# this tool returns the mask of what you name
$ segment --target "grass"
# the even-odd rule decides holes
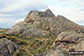
[[[20,48],[15,52],[13,56],[31,56],[35,54],[41,54],[46,51],[52,48],[52,46],[51,48],[52,44],[54,41],[56,37],[45,37],[47,38],[43,37],[38,38],[40,37],[29,37],[25,38],[23,37],[19,37],[19,35],[9,35],[5,33],[0,33],[0,38],[4,38],[3,37],[8,39],[18,44],[19,46],[20,44]]]

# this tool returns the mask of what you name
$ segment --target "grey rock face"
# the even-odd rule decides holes
[[[75,51],[84,51],[84,39],[81,39],[80,43],[77,44],[75,48]]]
[[[68,52],[71,51],[83,51],[84,49],[84,39],[83,34],[80,34],[76,32],[72,31],[67,31],[60,33],[57,37],[54,43],[53,42],[54,48],[42,54],[42,56],[68,56]],[[39,56],[41,56],[40,54]],[[73,43],[73,41],[74,41],[74,42]],[[76,43],[75,44],[75,42],[76,42]]]
[[[57,36],[57,37],[53,44],[53,46],[56,46],[56,44],[60,46],[59,47],[63,48],[62,47],[64,43],[64,46],[70,44],[74,46],[75,45],[79,43],[84,40],[83,36],[84,35],[73,31],[66,31],[61,33]],[[62,43],[63,43],[63,44],[62,45]]]
[[[60,15],[57,16],[57,17],[52,13],[50,9],[47,9],[47,10],[43,12],[34,10],[29,12],[29,13],[25,19],[24,22],[22,22],[18,23],[11,28],[7,33],[10,34],[21,34],[19,35],[26,37],[31,36],[34,37],[32,36],[40,37],[44,36],[45,37],[56,36],[60,33],[64,31],[71,30],[78,32],[83,32],[84,34],[84,27],[80,26],[75,23]]]
[[[68,54],[63,50],[59,48],[57,49],[53,49],[47,53],[46,53],[41,56],[67,56]]]
[[[73,41],[77,41],[78,43],[77,39],[78,40],[83,37],[83,34],[80,34],[76,32],[72,31],[66,31],[61,33],[57,36],[56,41],[58,40],[62,40]]]
[[[31,10],[27,16],[24,21],[27,22],[33,21],[34,20],[38,20],[42,17],[55,17],[55,16],[51,11],[50,9],[45,10],[47,11],[41,12],[34,10],[32,12]]]
[[[1,39],[0,40],[0,56],[12,56],[14,53],[19,47],[18,45],[9,40],[5,38]]]

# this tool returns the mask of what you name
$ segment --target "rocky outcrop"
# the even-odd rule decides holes
[[[14,53],[19,47],[18,45],[9,40],[5,38],[1,38],[3,39],[0,39],[0,56],[12,56]]]
[[[43,54],[42,56],[68,56],[67,52],[66,52],[63,50],[59,48],[55,49],[57,48],[55,48],[51,50],[50,51]],[[47,53],[47,54],[46,55],[46,53]]]
[[[84,39],[81,39],[80,43],[77,44],[75,48],[75,51],[84,51]]]
[[[66,31],[61,33],[57,36],[57,37],[55,41],[59,41],[57,40],[61,41],[60,40],[64,41],[68,41],[79,42],[77,41],[83,37],[83,34],[81,32],[80,34],[76,32],[72,31]]]
[[[7,33],[10,34],[20,34],[20,36],[27,37],[31,36],[32,37],[51,37],[49,36],[53,37],[51,36],[56,36],[60,33],[64,31],[71,30],[78,32],[80,32],[84,33],[84,27],[80,26],[77,24],[69,20],[63,16],[60,15],[56,16],[52,13],[50,9],[47,9],[47,10],[43,12],[34,10],[29,12],[29,13],[23,22],[18,23],[11,28]]]
[[[55,16],[50,9],[45,10],[47,11],[41,12],[34,10],[32,12],[31,10],[27,16],[24,21],[27,22],[29,22],[31,20],[40,20],[41,17],[55,17]]]
[[[68,52],[71,51],[84,51],[84,35],[73,31],[66,31],[61,33],[57,36],[57,37],[54,43],[53,44],[53,48],[52,49],[48,51],[41,55],[44,56],[68,56]],[[41,56],[40,54],[39,56]]]

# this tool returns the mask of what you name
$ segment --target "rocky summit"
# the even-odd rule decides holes
[[[59,15],[55,16],[50,9],[48,9],[44,11],[40,11],[34,10],[30,11],[24,20],[24,21],[18,23],[13,26],[12,28],[8,29],[4,29],[0,28],[0,56],[69,56],[69,52],[72,51],[84,51],[84,26],[81,26],[71,21],[65,17],[61,15]]]
[[[71,30],[73,30],[77,32],[81,32],[84,33],[84,27],[81,26],[69,20],[63,16],[60,15],[56,16],[54,15],[50,9],[48,9],[46,10],[42,12],[43,11],[38,11],[34,10],[29,12],[29,14],[28,14],[23,22],[18,23],[11,28],[7,33],[10,34],[20,34],[20,36],[27,37],[34,37],[32,36],[37,37],[46,37],[55,36],[64,31]]]

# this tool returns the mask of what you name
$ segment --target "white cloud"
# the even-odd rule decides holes
[[[0,14],[0,18],[1,17],[13,16],[12,14]]]
[[[15,19],[11,18],[13,19],[9,18],[0,18],[0,28],[10,28],[17,23],[24,20],[21,19]]]
[[[37,8],[46,7],[48,5],[44,5],[46,4],[42,1],[38,0],[32,0],[34,1],[30,0],[26,0],[20,1],[22,0],[18,0],[10,3],[8,2],[10,4],[5,5],[6,7],[1,10],[0,11],[11,12],[11,11],[20,10],[27,8],[29,9],[33,8]],[[9,0],[11,1],[13,0]]]
[[[39,0],[32,0],[34,1],[30,0],[9,0],[11,1],[7,0],[0,0],[0,28],[1,26],[2,28],[4,23],[6,26],[4,26],[5,27],[12,26],[16,23],[17,23],[24,20],[24,17],[26,17],[26,14],[31,10],[40,10],[48,7],[47,6],[42,0],[41,1]]]
[[[82,0],[66,0],[68,1],[64,0],[55,0],[49,1],[51,0],[45,0],[45,1],[48,5],[48,7],[52,10],[55,15],[62,15],[71,20],[81,25],[84,25],[78,21],[84,21],[84,10],[80,10],[83,9],[84,9],[84,1]]]
[[[12,26],[16,23],[24,20],[24,18],[28,12],[29,11],[32,9],[33,11],[33,9],[36,10],[41,10],[42,11],[49,7],[53,12],[55,15],[62,15],[71,20],[78,23],[79,24],[83,25],[84,23],[82,22],[81,24],[81,21],[84,21],[84,0],[51,0],[53,1],[49,0],[32,0],[34,1],[30,0],[9,0],[11,1],[7,0],[0,0],[0,12],[3,12],[1,13],[0,14],[0,25],[6,23],[9,25],[12,24],[11,26]],[[20,11],[22,12],[19,12]],[[3,14],[4,13],[6,14]]]
[[[8,20],[4,21],[3,17],[2,20],[0,17],[0,23],[3,23],[7,21]]]
[[[23,21],[24,21],[24,18],[20,19],[16,19],[16,23]]]
[[[6,24],[10,23],[8,24],[14,24],[19,22],[24,21],[24,18],[17,19],[5,18],[0,18],[0,24],[8,23]]]
[[[0,18],[0,23],[5,23],[10,21],[11,22],[8,18]]]
[[[60,7],[52,6],[50,7],[49,7],[53,12],[55,15],[63,15],[71,20],[75,21],[79,20],[83,20],[84,18],[83,14],[84,16],[84,11],[80,11],[80,9],[78,8],[65,7]]]

